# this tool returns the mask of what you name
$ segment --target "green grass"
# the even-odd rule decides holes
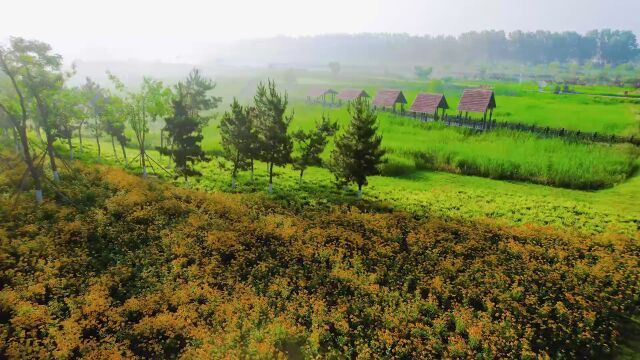
[[[551,226],[567,230],[590,233],[611,232],[637,236],[640,216],[640,177],[636,176],[625,182],[612,188],[598,191],[581,191],[517,182],[505,181],[433,171],[418,171],[407,175],[395,177],[375,176],[369,178],[369,185],[364,188],[365,200],[374,202],[376,207],[401,209],[420,216],[439,216],[474,219],[491,218],[506,224],[535,224]],[[346,203],[355,203],[355,188],[338,189],[334,184],[332,175],[327,169],[314,167],[307,170],[302,183],[298,182],[298,172],[290,168],[276,168],[273,198],[303,210],[307,206],[315,207]],[[230,172],[219,166],[225,162],[215,157],[211,162],[198,165],[204,176],[189,179],[189,186],[209,191],[238,192],[266,192],[268,179],[265,164],[258,161],[253,184],[250,180],[248,171],[240,173],[237,189],[231,190]],[[88,162],[95,162],[95,142],[85,142],[85,154],[79,154],[77,140],[73,140],[76,157]],[[103,152],[102,163],[123,166],[121,155],[117,154],[121,162],[116,162],[110,149]],[[149,154],[170,169],[171,163],[167,157],[162,157],[154,150]],[[136,149],[127,149],[130,161],[136,154]],[[138,165],[130,164],[129,170],[140,173]],[[62,144],[58,147],[61,153],[66,152]],[[156,167],[159,176],[167,176]]]
[[[423,170],[434,170],[499,179],[524,181],[561,187],[580,189],[598,189],[610,187],[625,181],[635,170],[635,160],[640,153],[636,148],[627,144],[613,145],[575,143],[558,138],[542,138],[533,134],[511,131],[494,131],[486,133],[478,133],[470,130],[423,122],[414,119],[397,116],[386,112],[379,112],[379,130],[383,138],[383,145],[389,152],[389,162],[383,167],[383,174],[392,176],[409,174]],[[346,108],[326,108],[294,100],[290,106],[295,115],[290,130],[309,129],[325,113],[338,122],[342,128],[347,127],[349,116]],[[203,148],[210,154],[220,154],[219,115],[210,122],[204,132]],[[159,124],[153,124],[157,129],[148,135],[150,147],[159,146]],[[325,160],[333,146],[331,142],[324,154]]]
[[[350,77],[335,78],[319,74],[308,74],[304,77],[298,78],[295,84],[278,83],[287,89],[292,99],[306,99],[306,93],[311,87],[322,86],[332,87],[338,90],[346,88],[363,88],[373,97],[380,88],[397,88],[403,90],[410,106],[419,91],[445,93],[450,106],[449,114],[457,114],[455,110],[464,89],[484,85],[492,87],[496,93],[497,108],[494,116],[499,121],[520,122],[539,126],[628,136],[632,135],[640,136],[640,99],[626,99],[578,94],[565,94],[557,95],[549,92],[539,93],[536,82],[513,83],[493,81],[468,81],[456,80],[448,81],[434,80],[426,82],[414,80],[405,80],[374,78]],[[234,78],[220,81],[217,92],[229,100],[234,96],[247,100],[251,93],[246,91],[245,87],[256,83],[257,78]],[[623,94],[626,90],[633,94],[639,94],[635,89],[604,86],[570,86],[573,91],[589,94]],[[296,105],[296,110],[300,110],[301,105]]]

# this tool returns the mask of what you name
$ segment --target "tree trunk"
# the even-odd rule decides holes
[[[13,133],[15,145],[16,152],[24,159],[24,154],[21,147],[20,143],[20,139],[17,131],[14,127],[13,129]]]
[[[358,184],[357,200],[358,199],[362,199],[362,184]]]
[[[34,183],[36,198],[36,202],[39,204],[43,202],[43,195],[41,182],[40,175],[34,163],[31,155],[29,149],[28,139],[26,129],[26,127],[20,127],[20,138],[22,149],[23,155],[29,171],[33,179]]]
[[[254,176],[254,159],[251,159],[251,163],[250,167],[251,165],[250,174],[250,180],[253,184]]]
[[[97,149],[98,152],[97,157],[98,161],[102,160],[101,159],[101,150],[100,137],[97,133],[96,135]]]
[[[59,175],[56,162],[55,159],[55,151],[53,145],[53,139],[49,131],[45,130],[46,139],[47,145],[47,151],[49,156],[50,162],[50,167],[52,171],[54,183],[59,181]]]
[[[301,184],[302,182],[304,170],[305,169],[301,169],[300,172],[299,183]]]
[[[79,147],[80,153],[83,153],[83,146],[82,129],[82,124],[80,124],[78,128],[79,140],[80,145]]]
[[[119,143],[121,144],[121,147],[122,151],[125,164],[126,165],[128,165],[127,154],[126,156],[126,151],[125,147],[123,143]]]
[[[143,177],[147,177],[146,162],[146,155],[144,147],[144,145],[141,145],[140,150],[140,156],[142,169],[142,173]]]
[[[239,161],[240,155],[239,151],[237,151],[232,173],[232,189],[235,189],[236,185],[236,179],[238,167],[238,163]]]
[[[273,172],[273,162],[269,162],[271,163],[268,163],[269,167],[269,184],[268,193],[271,194],[272,194],[273,188],[272,184]]]
[[[113,151],[114,157],[116,160],[116,161],[120,161],[119,160],[117,156],[117,153],[115,143],[114,136],[111,136],[112,147]]]
[[[72,139],[70,135],[67,139],[69,150],[69,160],[73,160],[73,154]]]

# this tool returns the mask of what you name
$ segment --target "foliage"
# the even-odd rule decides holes
[[[76,88],[64,88],[56,94],[53,100],[54,107],[52,115],[57,121],[57,128],[55,129],[56,137],[64,139],[67,141],[69,148],[70,158],[73,159],[72,143],[73,131],[78,119],[83,118],[84,114],[81,107],[82,101],[82,93]]]
[[[434,65],[473,65],[489,63],[494,65],[511,65],[520,69],[522,64],[548,64],[554,62],[570,63],[574,62],[583,63],[596,59],[606,63],[619,64],[634,61],[638,53],[638,45],[636,35],[631,31],[601,29],[582,34],[572,31],[561,32],[539,31],[513,31],[509,33],[494,30],[465,32],[457,36],[438,36],[385,33],[333,34],[294,38],[263,39],[246,42],[242,48],[248,59],[277,62],[295,61],[299,63],[313,63],[334,61],[338,54],[342,61],[354,64],[380,66],[381,62],[389,66],[402,66],[408,63],[426,63]]]
[[[207,159],[199,144],[203,138],[202,131],[203,126],[206,125],[207,120],[191,114],[188,110],[183,90],[178,87],[177,92],[177,96],[172,100],[173,104],[173,112],[172,116],[165,119],[166,124],[164,129],[169,135],[170,145],[160,149],[161,153],[170,155],[175,164],[175,169],[178,176],[183,176],[186,182],[189,175],[200,175],[197,171],[192,168],[189,163],[193,164],[198,161]]]
[[[123,83],[114,75],[109,72],[109,77],[119,91],[126,92],[125,104],[128,122],[135,135],[138,144],[139,152],[139,157],[143,172],[143,176],[147,176],[146,163],[147,159],[146,148],[146,138],[150,128],[150,123],[171,115],[171,102],[173,95],[170,88],[164,86],[162,81],[153,79],[148,77],[143,78],[143,82],[140,90],[136,92],[127,91]]]
[[[4,357],[70,357],[207,358],[234,357],[271,358],[299,357],[314,358],[596,358],[611,350],[618,340],[617,318],[638,311],[640,250],[636,240],[621,236],[603,235],[592,237],[540,227],[504,227],[488,221],[417,220],[401,212],[372,213],[346,207],[297,213],[277,205],[259,195],[206,194],[139,179],[114,168],[81,168],[61,188],[74,202],[74,207],[50,201],[38,209],[22,203],[9,207],[10,198],[0,196],[0,315],[0,354]],[[17,181],[19,173],[3,167],[0,188],[7,189],[5,182]]]
[[[434,68],[430,67],[415,66],[415,73],[417,78],[423,80],[428,80],[432,74]]]
[[[324,151],[330,136],[334,135],[338,129],[337,122],[331,122],[327,116],[323,116],[321,122],[317,122],[314,129],[308,132],[304,132],[303,130],[299,130],[293,134],[293,138],[298,146],[298,154],[293,160],[293,167],[300,172],[300,180],[302,180],[303,174],[306,168],[310,166],[321,166],[322,162],[321,155]]]
[[[105,120],[103,116],[105,110],[107,98],[106,90],[94,81],[87,77],[85,83],[82,87],[82,91],[85,97],[84,102],[87,114],[89,119],[93,119],[93,123],[91,125],[91,129],[94,134],[98,148],[98,152],[97,155],[99,160],[102,154],[101,153],[100,139],[105,126]]]
[[[127,113],[124,100],[116,94],[109,94],[105,102],[105,107],[103,116],[104,122],[104,128],[106,132],[112,139],[112,144],[115,137],[123,150],[123,156],[126,164],[127,160],[126,153],[123,148],[129,144],[130,140],[125,134],[127,118]],[[114,146],[114,157],[116,153],[115,146]]]
[[[57,179],[57,170],[53,150],[53,131],[55,127],[48,116],[49,108],[44,96],[52,94],[43,94],[47,85],[53,85],[60,86],[61,80],[59,74],[61,63],[61,56],[50,53],[52,48],[47,44],[39,41],[15,37],[10,39],[10,46],[6,49],[0,45],[0,70],[9,78],[11,90],[3,90],[0,100],[0,110],[5,113],[13,125],[20,138],[20,147],[22,156],[26,164],[35,188],[36,200],[38,204],[42,202],[42,179],[40,167],[34,160],[27,132],[28,121],[40,120],[34,125],[45,124],[47,132],[47,149],[55,179]]]
[[[339,183],[345,184],[354,183],[358,186],[358,196],[360,196],[362,186],[367,184],[367,176],[378,174],[380,165],[385,152],[381,147],[382,137],[377,134],[377,116],[375,110],[371,109],[369,102],[363,98],[358,98],[351,103],[349,109],[351,120],[345,133],[336,139],[335,148],[331,155],[330,168]]]
[[[175,87],[175,96],[172,101],[173,107],[172,115],[165,119],[166,126],[162,129],[168,133],[168,144],[160,149],[161,153],[169,155],[173,159],[177,176],[183,176],[186,182],[189,175],[199,175],[197,171],[192,168],[194,163],[207,159],[201,147],[201,142],[203,138],[202,132],[209,120],[210,116],[205,116],[202,112],[213,110],[221,99],[207,95],[207,92],[216,87],[210,79],[202,77],[196,68],[189,75],[185,82],[178,83]]]
[[[229,111],[223,114],[220,124],[221,143],[224,151],[224,157],[232,163],[232,188],[235,188],[237,174],[239,170],[253,169],[253,163],[254,159],[257,154],[258,136],[255,128],[254,119],[255,112],[253,108],[244,107],[234,98]]]
[[[269,193],[272,189],[273,167],[286,165],[291,162],[291,155],[293,148],[292,140],[288,130],[290,124],[293,119],[293,114],[286,115],[288,101],[288,97],[286,93],[282,94],[277,91],[275,82],[269,80],[267,85],[261,82],[258,84],[254,100],[256,112],[256,121],[255,126],[258,136],[258,141],[261,160],[267,162],[269,167]]]

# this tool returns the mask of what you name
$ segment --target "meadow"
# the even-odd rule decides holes
[[[395,209],[407,211],[420,217],[427,216],[473,219],[491,218],[501,223],[515,225],[533,224],[592,234],[609,232],[637,236],[640,216],[640,208],[636,205],[640,199],[640,177],[635,176],[623,183],[611,188],[594,191],[567,189],[521,182],[508,181],[436,171],[417,170],[409,174],[394,176],[372,176],[365,190],[365,203],[355,200],[355,188],[337,188],[333,181],[333,175],[325,168],[311,167],[305,173],[303,180],[299,182],[299,172],[287,167],[276,169],[272,199],[300,211],[319,207],[327,209],[338,204],[351,204],[384,211]],[[220,157],[214,156],[213,160],[196,166],[204,175],[189,179],[188,187],[215,192],[246,193],[266,193],[268,178],[265,164],[257,161],[253,183],[248,172],[240,172],[237,187],[232,190],[229,165]],[[85,141],[83,154],[79,153],[79,143],[74,139],[74,157],[86,163],[96,163],[96,147],[93,141]],[[120,152],[115,159],[112,152],[108,147],[103,153],[100,163],[120,167],[124,166]],[[150,155],[170,171],[172,166],[170,160],[151,149]],[[171,176],[157,167],[151,173],[171,181]],[[139,174],[141,170],[137,164],[129,164],[126,169]],[[128,159],[133,159],[137,153],[135,149],[127,148]],[[67,149],[60,143],[57,150],[62,154],[67,154]],[[174,180],[175,185],[185,186],[182,180]]]
[[[384,207],[406,210],[419,215],[432,214],[440,216],[470,218],[494,218],[509,224],[535,223],[590,233],[613,232],[635,235],[638,229],[640,190],[638,149],[630,145],[587,144],[558,138],[544,138],[523,132],[499,131],[479,133],[379,112],[379,128],[387,154],[381,176],[371,177],[365,192],[367,199]],[[221,79],[215,92],[225,100],[216,111],[204,132],[203,149],[212,157],[211,161],[197,166],[204,176],[190,179],[190,186],[212,191],[231,191],[229,171],[224,168],[218,125],[220,113],[226,110],[229,100],[236,96],[248,102],[257,79],[243,79]],[[300,184],[297,172],[290,168],[277,168],[274,198],[296,206],[313,206],[354,202],[352,189],[337,189],[328,170],[321,168],[309,168]],[[595,125],[596,117],[590,106],[600,106],[598,97],[582,97],[590,102],[582,108],[573,103],[580,95],[561,96],[537,92],[537,85],[495,82],[499,110],[511,106],[515,98],[539,106],[539,114],[552,118],[558,109],[579,109],[576,115]],[[297,78],[297,86],[287,86],[291,98],[290,108],[294,115],[291,130],[310,129],[324,113],[344,127],[350,119],[346,107],[327,108],[300,100],[308,88],[319,85],[336,86],[340,82],[331,78]],[[366,88],[395,87],[406,89],[410,103],[418,91],[438,91],[437,87],[447,85],[442,81],[430,81],[424,87],[419,82],[368,78]],[[266,187],[264,164],[258,163],[254,182],[249,182],[249,173],[241,173],[236,192],[262,192]],[[616,118],[610,122],[638,124],[638,118],[629,117],[630,105],[625,99],[605,99]],[[152,149],[159,144],[159,130],[161,123],[152,124],[148,145]],[[95,156],[94,140],[86,135],[84,160],[91,161]],[[103,139],[103,162],[119,165],[111,157],[109,139]],[[170,169],[171,162],[152,151],[153,156]],[[322,158],[327,159],[333,146],[331,141]],[[585,91],[607,91],[601,88],[579,89]],[[137,154],[131,144],[129,160]],[[520,118],[527,112],[514,112],[512,116]],[[77,139],[74,139],[75,154],[79,157]],[[548,102],[537,103],[540,97],[548,97]],[[58,150],[66,152],[62,143]],[[467,86],[479,84],[466,81]],[[450,106],[456,107],[450,98]],[[354,82],[366,80],[350,79]]]
[[[288,86],[292,98],[302,99],[309,89],[315,87],[331,87],[337,90],[348,88],[364,88],[372,97],[381,88],[394,88],[402,90],[408,102],[407,110],[419,92],[444,93],[450,107],[449,114],[457,114],[456,108],[464,89],[469,87],[488,86],[495,90],[497,106],[494,116],[495,120],[537,125],[543,127],[559,128],[628,136],[633,135],[640,135],[640,99],[632,99],[587,95],[604,93],[617,94],[626,91],[632,94],[640,95],[637,89],[599,86],[600,87],[571,85],[570,90],[585,94],[554,94],[552,85],[548,86],[544,92],[540,92],[536,82],[529,81],[521,83],[499,82],[500,81],[444,80],[418,81],[412,80],[366,79],[349,79],[341,81],[323,78],[308,77],[299,79],[297,83]],[[224,93],[223,87],[228,82],[222,82],[220,88]]]
[[[623,182],[637,171],[636,160],[640,154],[636,147],[626,144],[613,145],[599,144],[586,144],[558,138],[545,138],[532,134],[522,132],[502,130],[480,133],[471,130],[451,127],[436,123],[425,123],[415,119],[398,116],[387,112],[379,112],[379,131],[383,138],[383,145],[388,151],[387,163],[383,168],[383,174],[388,176],[407,175],[417,171],[434,170],[498,179],[523,181],[560,187],[586,190],[607,188]],[[346,107],[330,108],[295,101],[290,105],[295,115],[290,130],[311,129],[324,113],[343,127],[350,121]],[[218,128],[218,115],[204,131],[203,149],[211,154],[218,155],[222,153]],[[158,134],[150,136],[149,145],[159,146]],[[331,142],[323,156],[327,159],[332,147]]]

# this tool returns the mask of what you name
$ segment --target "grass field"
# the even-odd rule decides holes
[[[329,87],[339,90],[346,88],[363,88],[373,97],[380,88],[395,88],[403,90],[408,102],[407,109],[419,92],[428,92],[445,93],[450,107],[449,114],[458,114],[455,110],[464,88],[485,85],[492,87],[496,93],[497,110],[494,114],[497,121],[521,122],[527,124],[534,124],[539,126],[620,135],[640,135],[640,99],[629,99],[584,95],[586,94],[622,94],[625,90],[637,95],[636,89],[600,86],[571,86],[572,90],[585,94],[564,94],[557,95],[550,92],[539,93],[536,82],[512,83],[489,81],[435,80],[424,82],[412,80],[403,80],[360,78],[335,79],[328,77],[311,76],[297,79],[295,84],[285,85],[292,99],[302,100],[309,89],[313,87]],[[252,94],[258,79],[254,78],[221,79],[217,91],[228,101],[234,96],[247,100]],[[303,104],[296,104],[296,111],[302,111]]]
[[[379,118],[384,147],[388,150],[387,162],[383,167],[383,176],[372,177],[365,191],[368,200],[420,214],[428,213],[467,218],[492,217],[516,224],[535,223],[589,232],[615,231],[633,235],[638,231],[640,188],[638,149],[629,145],[585,144],[515,132],[497,131],[483,134],[395,116],[388,113],[380,113]],[[600,106],[609,107],[611,116],[607,123],[637,124],[639,119],[628,115],[634,111],[633,104],[623,100],[575,95],[562,96],[538,93],[536,84],[495,83],[499,109],[513,108],[512,118],[524,116],[525,112],[515,110],[519,106],[537,106],[537,113],[552,119],[559,108],[570,113],[572,109],[588,123],[597,124],[594,109]],[[219,113],[226,110],[228,101],[236,94],[248,102],[257,79],[236,80],[221,80],[216,91],[225,100],[204,132],[203,148],[215,158],[211,163],[200,165],[204,177],[191,179],[193,185],[209,190],[231,191],[228,173],[219,168],[220,160],[216,157],[221,151],[218,127]],[[274,197],[299,204],[337,203],[353,200],[352,192],[335,189],[332,176],[326,169],[313,168],[306,172],[304,182],[299,185],[296,171],[278,168]],[[307,89],[320,81],[337,88],[348,85],[330,78],[298,78],[298,85],[288,87],[291,98],[290,108],[296,114],[290,130],[309,129],[324,113],[345,126],[349,118],[346,108],[325,108],[299,100]],[[366,88],[371,91],[381,87],[396,87],[405,89],[410,102],[419,90],[436,91],[453,85],[438,81],[429,82],[424,89],[416,81],[393,81],[382,79],[369,79]],[[262,191],[266,188],[265,171],[258,164],[255,183],[248,184],[248,173],[241,174],[237,191],[247,192]],[[159,122],[149,135],[149,145],[153,147],[159,144]],[[111,152],[109,143],[103,139],[103,153],[108,158]],[[90,152],[94,141],[87,136],[85,143]],[[612,91],[616,89],[578,89],[582,91]],[[600,189],[596,191],[580,191],[567,188]],[[327,159],[332,143],[324,154]],[[131,148],[130,160],[136,154]],[[467,86],[480,84],[467,81]],[[457,99],[450,99],[453,108]],[[604,106],[601,101],[612,102]]]
[[[634,146],[624,144],[612,146],[600,144],[573,143],[557,138],[542,138],[528,133],[508,131],[495,131],[483,133],[431,123],[426,123],[384,112],[379,112],[379,130],[383,138],[383,146],[388,149],[388,161],[383,170],[384,175],[409,175],[420,170],[434,170],[486,177],[495,179],[518,180],[567,188],[584,189],[599,189],[613,186],[623,182],[635,171],[635,161],[640,153]],[[350,119],[346,107],[330,108],[294,101],[291,105],[295,115],[290,130],[309,129],[324,113],[337,122],[344,128]],[[203,147],[208,153],[219,154],[221,150],[217,116],[213,119],[205,131]],[[159,130],[149,135],[151,146],[159,145]],[[331,142],[324,156],[327,157],[332,146]]]
[[[596,191],[582,191],[518,182],[505,181],[434,171],[418,171],[401,176],[370,176],[369,184],[364,190],[366,200],[374,203],[376,207],[403,209],[419,216],[429,215],[471,219],[492,218],[507,224],[531,224],[548,225],[566,230],[590,233],[611,232],[637,236],[640,216],[640,177],[636,176],[625,182],[612,188]],[[327,207],[335,204],[355,203],[355,188],[337,189],[333,182],[333,177],[327,169],[312,167],[306,171],[301,184],[298,178],[298,172],[290,168],[276,168],[273,198],[299,208],[323,206]],[[234,192],[266,192],[268,179],[265,164],[258,162],[253,184],[247,171],[240,173],[237,189],[231,190],[230,172],[221,167],[225,162],[216,157],[210,162],[198,166],[204,176],[191,178],[189,186],[211,191]],[[95,142],[85,141],[85,154],[78,154],[78,142],[74,139],[74,152],[76,157],[88,162],[95,162]],[[103,147],[102,163],[124,166],[120,153],[115,161],[110,147]],[[155,151],[149,151],[151,155],[170,170],[171,166],[168,158],[162,157]],[[130,161],[136,156],[136,149],[127,149]],[[141,169],[132,163],[129,170],[137,172]],[[58,147],[61,153],[67,152],[63,144]],[[158,174],[166,178],[165,173],[156,167]]]

